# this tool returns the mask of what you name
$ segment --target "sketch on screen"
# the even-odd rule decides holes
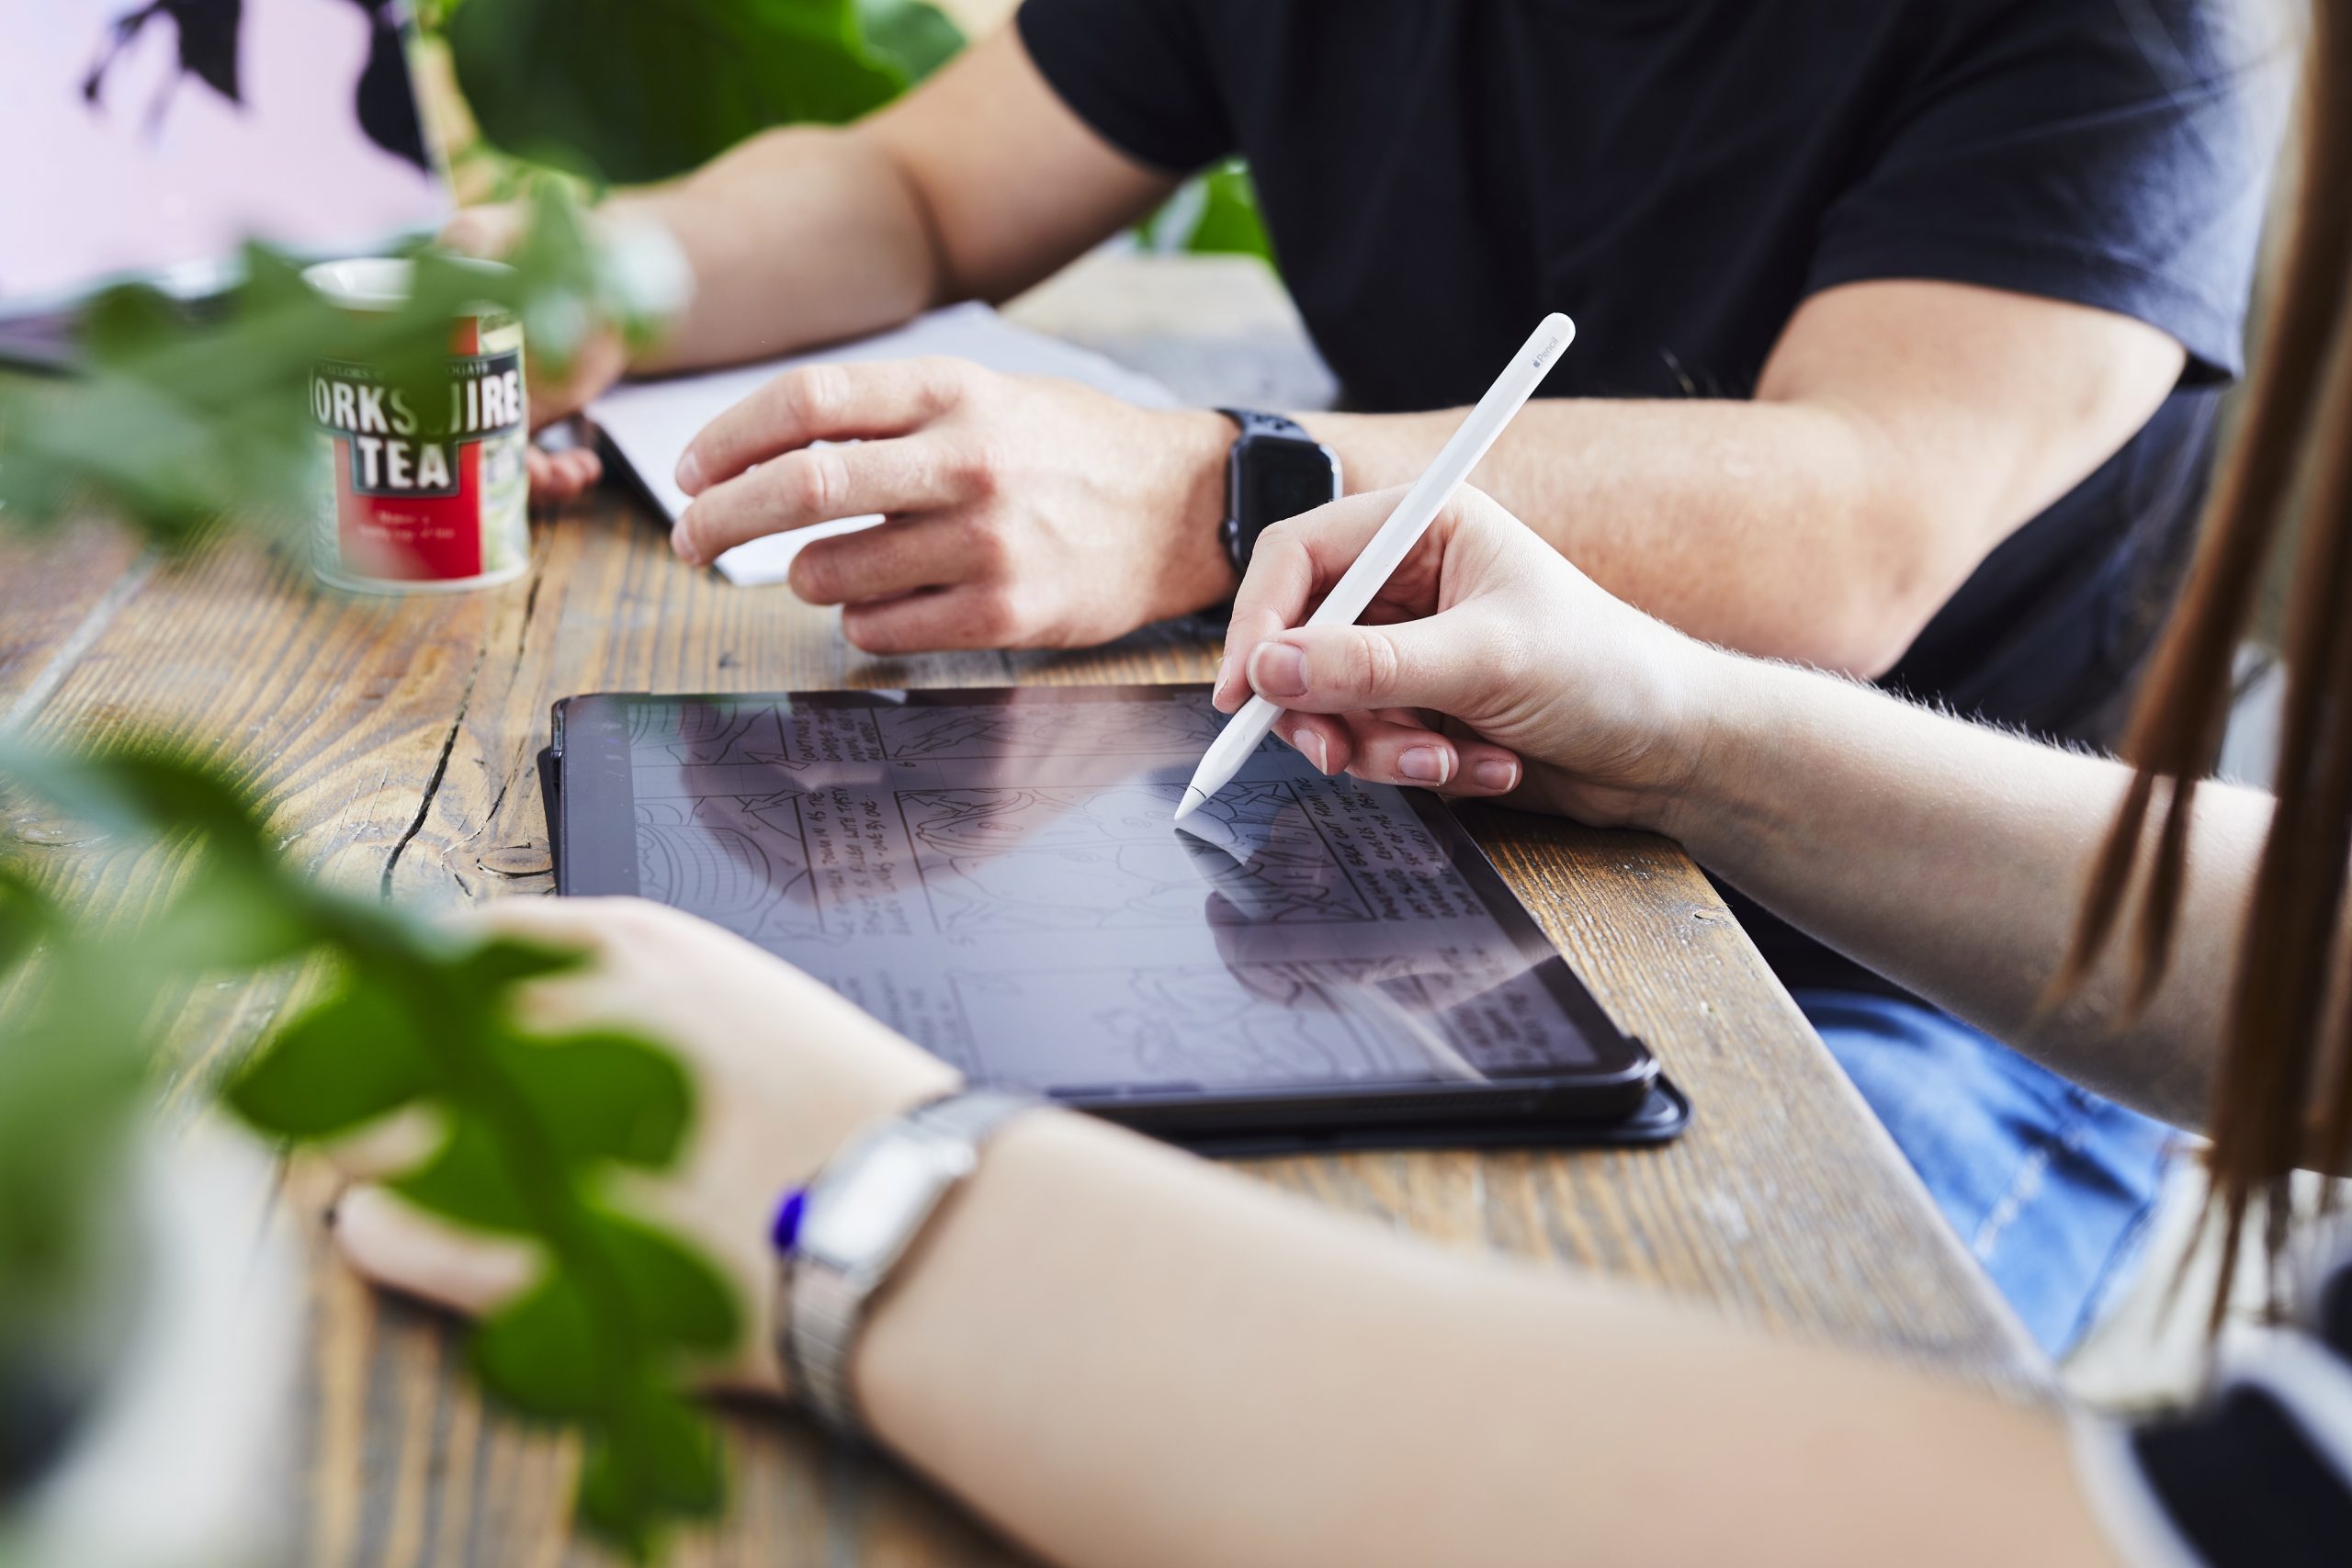
[[[1192,762],[1223,721],[1201,694],[1151,699],[919,702],[879,694],[794,704],[769,698],[645,704],[629,714],[639,891],[707,916],[821,976],[978,1078],[1039,1089],[1104,1083],[1216,1085],[1465,1078],[1589,1059],[1589,1048],[1521,949],[1399,791],[1322,775],[1273,741],[1181,832],[1170,820]]]
[[[1091,790],[1040,787],[898,792],[936,923],[942,931],[1198,926],[1204,918],[1202,853],[1169,827],[1181,785],[1154,784]],[[1371,920],[1372,914],[1324,843],[1305,829],[1296,796],[1284,782],[1272,781],[1238,785],[1211,806],[1224,821],[1264,836],[1268,847],[1227,877],[1247,887],[1256,921]],[[1285,809],[1301,822],[1288,833],[1277,833],[1275,821]]]

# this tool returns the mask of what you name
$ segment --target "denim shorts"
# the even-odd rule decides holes
[[[1972,1027],[1922,1004],[1864,992],[1801,988],[1794,998],[1924,1181],[1948,1221],[2047,1352],[2060,1357],[2086,1333],[2118,1286],[2130,1279],[2177,1133],[2166,1125],[2081,1089]]]

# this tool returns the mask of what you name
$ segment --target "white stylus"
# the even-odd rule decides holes
[[[1406,493],[1364,551],[1341,577],[1306,624],[1309,626],[1351,625],[1362,615],[1457,490],[1487,454],[1574,338],[1576,326],[1564,313],[1547,315],[1418,481]],[[1251,695],[1208,748],[1174,815],[1179,822],[1228,784],[1266,737],[1283,710],[1262,696]]]

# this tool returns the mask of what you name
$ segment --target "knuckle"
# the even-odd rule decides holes
[[[1023,616],[1016,596],[1009,590],[1001,588],[981,592],[976,599],[968,622],[968,628],[973,636],[984,642],[1001,645],[1009,643],[1019,635]]]
[[[838,450],[829,448],[795,453],[788,466],[785,501],[793,511],[814,522],[831,520],[838,515],[839,505],[849,489],[844,461]]]
[[[1396,689],[1401,671],[1397,650],[1390,638],[1374,633],[1367,633],[1351,639],[1352,647],[1347,672],[1352,677],[1355,690],[1369,695],[1387,694]]]
[[[873,616],[852,610],[843,612],[842,626],[844,638],[866,653],[881,656],[892,655],[904,651],[899,638],[889,633],[887,623]]]
[[[827,564],[827,558],[814,551],[804,550],[792,563],[787,575],[788,583],[797,597],[810,604],[830,604],[839,601],[839,574]]]
[[[942,404],[957,401],[977,390],[983,374],[980,367],[971,360],[946,356],[931,356],[919,362],[922,382]]]
[[[808,366],[787,373],[778,381],[778,395],[784,413],[795,423],[806,426],[820,424],[829,421],[844,401],[846,375],[839,367],[827,365]]]
[[[1004,441],[993,434],[976,435],[962,443],[956,458],[954,477],[958,488],[975,500],[994,500],[1005,491],[1011,471],[1011,455]]]
[[[998,580],[1009,575],[1013,564],[1013,547],[1007,533],[989,519],[981,517],[970,520],[967,526],[967,543],[974,576],[986,580]]]

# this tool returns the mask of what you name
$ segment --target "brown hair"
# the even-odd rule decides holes
[[[2153,995],[2171,957],[2184,887],[2190,814],[2199,781],[2215,768],[2232,705],[2235,653],[2255,615],[2269,561],[2294,513],[2302,514],[2283,645],[2286,687],[2275,813],[2255,883],[2212,1089],[2209,1125],[2212,1208],[2225,1222],[2223,1270],[2211,1321],[2221,1324],[2249,1212],[2259,1203],[2274,1270],[2292,1227],[2290,1178],[2305,1165],[2341,1170],[2352,1130],[2352,1014],[2334,985],[2352,837],[2352,0],[2312,0],[2300,205],[2242,430],[2221,479],[2187,586],[2156,653],[2121,749],[2137,773],[2093,869],[2079,929],[2059,984],[2076,984],[2114,938],[2135,885],[2139,893],[2131,956],[2135,1002]],[[2155,818],[2154,851],[2143,852]]]

